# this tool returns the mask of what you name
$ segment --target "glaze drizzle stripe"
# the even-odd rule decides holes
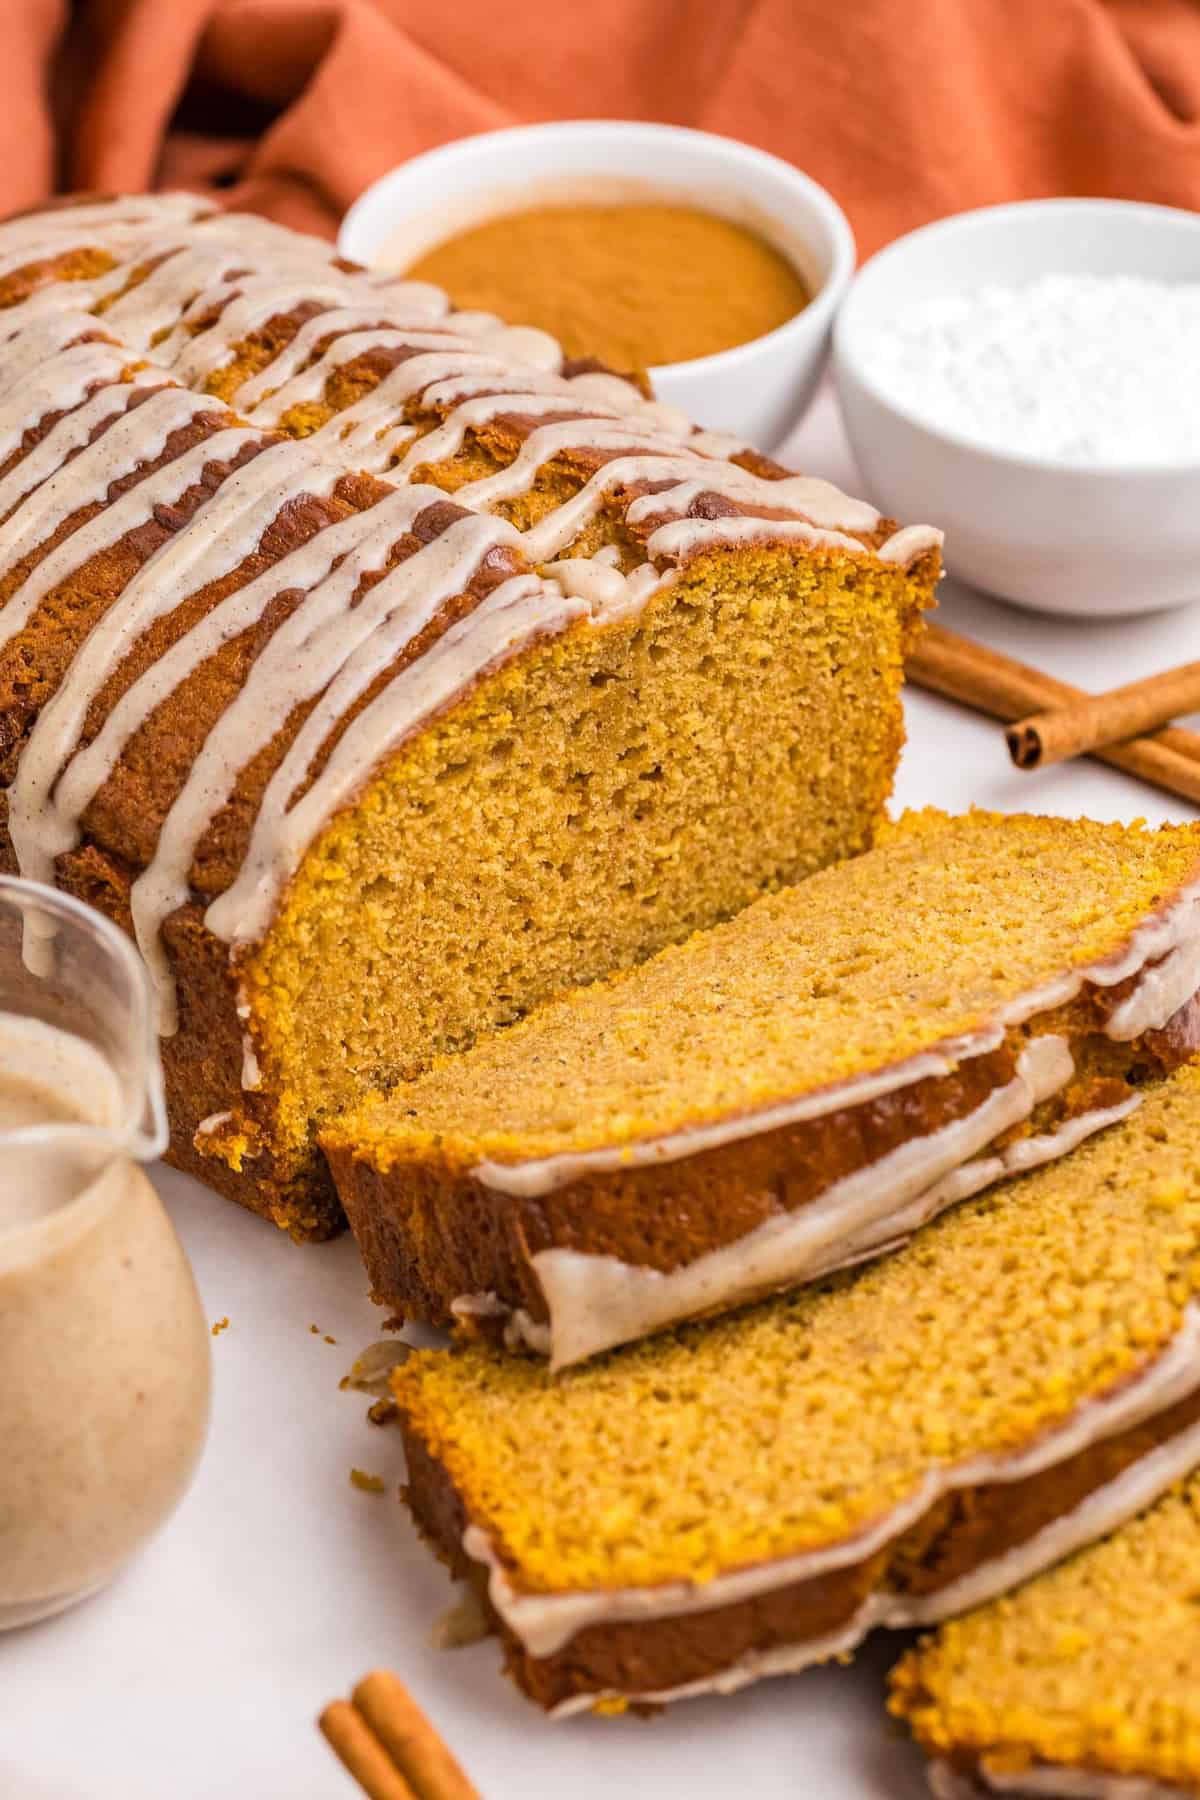
[[[481,343],[446,332],[380,330],[369,332],[350,332],[338,337],[320,359],[301,370],[251,410],[249,416],[261,421],[279,422],[293,406],[322,402],[328,380],[341,368],[374,350],[402,349],[415,353],[388,372],[382,382],[392,382],[391,395],[396,400],[418,395],[443,373],[452,374],[474,370],[480,375],[501,377],[511,370],[511,363]],[[242,404],[240,388],[236,399]]]
[[[22,374],[22,357],[28,353],[19,333],[8,346],[12,369],[17,378],[0,388],[0,397],[3,401],[3,419],[0,428],[0,465],[20,449],[25,433],[50,414],[69,411],[80,404],[93,386],[102,381],[116,382],[129,361],[128,352],[106,341],[77,342],[53,357],[48,366],[34,345],[32,352],[34,366]]]
[[[155,370],[137,374],[127,382],[110,380],[64,414],[36,445],[27,452],[0,481],[0,519],[6,520],[19,504],[89,443],[95,431],[128,410],[137,396],[139,400],[146,390],[163,384],[161,373]]]
[[[238,403],[244,409],[254,408],[286,387],[295,376],[315,366],[314,358],[326,358],[333,346],[347,335],[361,333],[372,328],[387,329],[389,321],[380,318],[384,301],[377,300],[370,304],[361,302],[324,311],[304,323],[278,354],[255,375],[242,382],[237,391]],[[414,329],[428,331],[437,320],[445,318],[450,308],[445,296],[439,296],[444,303],[440,310],[428,307],[425,324],[413,321]]]
[[[203,413],[222,412],[219,404],[167,387],[154,393],[132,414],[126,414],[23,501],[6,524],[0,579],[77,511],[104,499],[110,484],[161,455],[169,436]],[[223,461],[262,436],[248,427],[215,432],[187,454],[146,475],[131,488],[74,531],[38,563],[0,610],[0,648],[23,629],[43,598],[87,560],[116,543],[128,531],[145,522],[157,503],[174,503],[192,482],[199,480],[207,463]],[[83,492],[73,489],[72,478],[78,474]]]

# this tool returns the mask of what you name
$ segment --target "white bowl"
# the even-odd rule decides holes
[[[832,320],[853,272],[856,254],[850,226],[839,206],[819,184],[774,156],[721,136],[672,126],[608,121],[580,121],[520,127],[463,139],[408,161],[369,187],[345,216],[338,242],[341,253],[360,262],[407,267],[423,252],[482,219],[531,206],[570,203],[606,204],[650,197],[703,208],[755,228],[795,263],[814,299],[789,322],[759,339],[711,356],[651,369],[657,397],[679,406],[706,427],[730,432],[764,449],[774,448],[797,422],[823,372]]]
[[[1051,273],[1130,274],[1166,281],[1200,280],[1200,216],[1172,208],[1115,201],[1066,199],[1006,205],[956,215],[902,237],[866,263],[852,286],[834,329],[834,366],[846,427],[872,500],[901,520],[928,519],[945,529],[947,566],[953,574],[984,590],[1033,609],[1089,616],[1129,614],[1180,605],[1200,598],[1200,464],[1077,465],[996,451],[939,428],[891,400],[871,374],[867,336],[902,308],[932,297],[966,292],[988,282],[1017,286]]]

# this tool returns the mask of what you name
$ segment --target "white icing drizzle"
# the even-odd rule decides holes
[[[395,450],[417,437],[417,428],[404,420],[404,402],[421,391],[431,372],[471,365],[475,370],[506,367],[496,359],[469,352],[438,351],[420,353],[396,366],[356,402],[333,416],[322,428],[321,435],[341,440],[345,455],[367,456],[373,468],[388,471],[389,479],[403,483],[430,461],[427,447],[431,436],[422,439],[396,467],[391,467]],[[256,420],[280,419],[297,400],[294,395],[281,391],[253,412]],[[304,380],[297,376],[294,386]]]
[[[1071,1511],[1043,1527],[1034,1536],[928,1596],[892,1600],[883,1623],[905,1628],[933,1624],[975,1608],[1021,1584],[1113,1530],[1144,1509],[1200,1463],[1200,1422],[1195,1422],[1148,1452],[1103,1486],[1089,1494]]]
[[[176,327],[181,310],[188,311],[198,295],[233,283],[234,272],[245,265],[246,249],[237,239],[230,241],[187,241],[171,246],[147,276],[129,286],[112,300],[104,315],[104,323],[132,343],[147,347],[159,333]]]
[[[156,356],[183,385],[202,382],[226,363],[233,343],[254,333],[274,317],[304,303],[338,304],[346,295],[346,283],[324,274],[319,280],[301,273],[289,280],[273,274],[259,277],[253,276],[236,282],[236,298],[226,299],[226,284],[200,292],[184,312],[181,321],[157,349]],[[220,302],[225,302],[215,322],[201,330],[192,327]]]
[[[659,428],[643,424],[635,417],[627,421],[589,420],[583,425],[577,418],[539,426],[526,438],[513,461],[490,476],[475,481],[458,490],[463,502],[486,508],[527,494],[533,488],[544,465],[562,453],[582,448],[619,451],[641,449],[683,456],[681,441]],[[695,465],[689,465],[689,474],[695,474]]]
[[[824,547],[853,552],[862,550],[856,540],[836,531],[816,527],[803,520],[772,520],[742,516],[715,520],[689,519],[672,521],[657,528],[648,539],[647,550],[651,556],[682,561],[707,548],[760,541],[797,541],[813,547]],[[930,543],[940,542],[940,537],[934,536]]]
[[[1200,988],[1200,899],[1199,895],[1192,903],[1190,925],[1181,923],[1180,934],[1161,962],[1144,970],[1131,994],[1115,1008],[1106,1025],[1106,1034],[1115,1041],[1130,1041],[1153,1029],[1160,1029]]]
[[[881,1069],[853,1077],[764,1108],[628,1144],[562,1153],[512,1164],[483,1160],[471,1170],[472,1177],[493,1190],[521,1197],[539,1197],[590,1174],[676,1161],[749,1137],[822,1116],[848,1106],[859,1105],[925,1079],[950,1075],[960,1060],[998,1047],[1004,1032],[998,1029],[966,1039],[949,1041]]]
[[[546,1251],[531,1258],[551,1310],[556,1303],[561,1317],[556,1339],[553,1325],[533,1320],[523,1308],[512,1313],[505,1328],[505,1343],[551,1357],[554,1371],[688,1315],[679,1297],[652,1282],[656,1271],[578,1252]],[[917,1194],[914,1200],[873,1214],[865,1224],[855,1224],[850,1216],[838,1218],[825,1250],[799,1260],[799,1270],[746,1293],[744,1297],[818,1279],[900,1248],[915,1232],[954,1205],[1011,1174],[1022,1173],[1067,1154],[1087,1138],[1131,1115],[1142,1099],[1136,1093],[1117,1106],[1077,1115],[1049,1133],[1022,1139],[993,1156],[972,1160]],[[692,1264],[682,1266],[684,1292],[699,1286],[697,1275],[707,1276],[708,1305],[727,1305],[726,1292],[741,1294],[747,1267],[763,1255],[776,1256],[791,1246],[786,1224],[809,1225],[808,1210],[774,1220],[702,1259],[703,1271]],[[903,1165],[887,1170],[881,1162],[860,1174],[878,1174],[882,1193]],[[651,1302],[632,1329],[627,1325],[645,1283]],[[812,1206],[844,1208],[846,1197],[831,1188]],[[604,1305],[613,1291],[618,1296],[615,1317]],[[923,1153],[934,1154],[929,1140],[913,1140]],[[627,1322],[619,1337],[613,1337],[623,1317]],[[864,1179],[862,1191],[871,1196],[871,1183]]]
[[[455,457],[463,447],[469,433],[505,414],[552,415],[575,411],[575,402],[559,382],[555,384],[556,391],[489,391],[504,382],[503,365],[491,359],[446,355],[440,368],[430,360],[417,372],[412,392],[421,392],[422,403],[432,405],[432,393],[452,387],[466,391],[444,422],[426,434],[401,463],[398,472],[401,477],[417,466],[432,466]],[[565,448],[575,447],[601,423],[607,431],[616,431],[623,415],[612,408],[590,415],[585,423],[576,417],[559,423],[559,436]],[[636,423],[626,423],[615,442],[625,444],[654,429],[639,417]],[[654,438],[666,450],[677,441],[658,434]],[[479,482],[470,484],[478,499]],[[431,373],[436,377],[425,386],[425,377]],[[491,360],[493,373],[485,366]]]
[[[722,489],[723,493],[751,499],[763,499],[767,495],[782,511],[792,507],[804,514],[804,522],[827,529],[842,532],[858,531],[871,532],[880,524],[880,513],[866,502],[851,499],[826,480],[809,476],[791,476],[767,483],[765,491],[761,479],[735,464],[729,470],[730,486]],[[668,496],[673,510],[684,511],[703,493],[711,491],[708,469],[697,472],[693,463],[694,480],[685,482]],[[650,494],[641,497],[628,508],[627,517],[634,523],[657,516],[662,509],[663,496]]]
[[[397,424],[388,411],[417,396],[439,406],[438,387],[455,380],[457,404],[424,446],[412,445],[399,470],[401,480],[417,465],[457,453],[469,429],[505,407],[477,408],[493,387],[511,383],[514,363],[533,372],[507,410],[553,411],[555,401],[585,417],[532,432],[510,467],[471,487],[469,504],[483,506],[528,490],[550,457],[576,448],[656,451],[688,457],[678,485],[688,494],[654,509],[675,525],[651,553],[682,560],[720,542],[779,536],[864,553],[860,542],[846,533],[876,529],[877,511],[810,477],[767,482],[722,460],[742,447],[723,435],[694,432],[679,410],[643,400],[629,382],[608,373],[588,372],[563,380],[559,347],[545,333],[508,326],[484,314],[449,313],[445,296],[429,286],[333,268],[329,249],[257,220],[235,215],[209,216],[166,242],[133,232],[123,214],[96,237],[126,254],[129,271],[152,253],[162,259],[154,270],[115,302],[111,310],[123,328],[148,337],[176,312],[177,323],[152,354],[186,383],[199,382],[228,361],[238,340],[296,305],[316,303],[328,309],[302,325],[278,357],[246,382],[237,400],[261,423],[274,422],[288,406],[321,394],[332,368],[367,349],[405,346],[447,358],[440,366],[417,354],[378,385],[387,392],[362,406],[362,423]],[[771,510],[794,508],[803,515],[778,533],[764,520],[751,530],[743,519],[682,521],[677,516],[704,487]],[[381,445],[366,428],[353,431],[347,443],[381,469],[411,433],[389,432]],[[912,528],[894,535],[879,553],[887,560],[910,561],[939,540],[938,534]],[[271,269],[236,272],[236,261],[267,253]],[[70,240],[72,224],[37,222],[62,245]],[[549,527],[556,550],[565,547],[571,533]],[[198,332],[194,325],[216,308],[217,316]],[[312,353],[331,337],[319,358]]]
[[[207,411],[220,410],[216,403],[170,387],[153,392],[141,405],[118,419],[24,500],[4,525],[3,568],[5,573],[46,542],[73,513],[104,501],[112,483],[160,457],[171,434]],[[153,505],[182,491],[175,483],[178,459],[134,487],[79,528],[40,561],[0,612],[0,646],[21,631],[45,594],[90,557],[114,543],[129,529],[150,516]],[[205,462],[222,455],[222,446],[232,443],[232,434],[219,434],[222,442],[197,464],[194,456],[189,466],[195,478]],[[247,431],[240,434],[247,442],[255,435]]]
[[[449,332],[385,327],[371,330],[348,331],[336,336],[319,358],[301,369],[254,408],[253,416],[263,422],[278,423],[292,407],[321,399],[331,374],[371,350],[407,349],[416,352],[387,373],[403,377],[402,384],[392,388],[393,399],[399,400],[422,391],[429,383],[431,370],[470,368],[504,374],[512,366],[502,358],[480,348],[474,340],[455,337]],[[319,325],[327,315],[321,314],[313,322]]]
[[[336,559],[345,558],[338,576],[353,585],[379,549],[375,535],[386,533],[390,542],[403,530],[411,515],[408,495],[395,494],[372,509],[326,527],[207,612],[136,679],[118,701],[89,745],[77,751],[58,782],[54,800],[58,807],[79,818],[113,771],[130,739],[154,710],[221,646],[257,622],[275,596],[292,589],[305,590],[326,580]],[[263,697],[256,692],[256,678],[252,670],[245,689],[256,706]],[[255,751],[270,737],[269,730],[255,739]],[[168,854],[161,836],[156,857]],[[210,811],[216,813],[218,801],[210,794]]]
[[[77,346],[80,340],[103,331],[103,324],[90,314],[73,307],[61,306],[46,313],[30,311],[31,302],[0,313],[0,333],[7,353],[0,368],[0,396],[7,396],[15,389],[37,379],[42,372],[42,365],[70,346]],[[130,360],[130,353],[124,346],[110,343],[106,346],[110,354],[122,353],[125,361]],[[52,392],[47,408],[64,404],[57,392]]]
[[[901,528],[892,534],[876,552],[881,561],[907,567],[930,550],[941,546],[944,534],[933,527],[921,524],[913,524]]]
[[[978,1765],[977,1779],[954,1769],[948,1762],[934,1761],[929,1765],[929,1787],[934,1800],[985,1800],[988,1795],[1003,1794],[1038,1800],[1047,1795],[1062,1800],[1186,1800],[1195,1791],[1128,1774],[1037,1762],[1022,1770],[1001,1769],[984,1756]]]
[[[590,558],[570,558],[545,564],[543,571],[546,576],[557,581],[566,593],[584,600],[591,606],[616,606],[626,598],[628,580],[618,569]],[[653,583],[657,586],[657,576],[652,573]]]
[[[14,240],[26,255],[29,232],[57,226],[70,242],[79,242],[79,232],[94,226],[109,230],[115,226],[156,226],[169,222],[189,223],[210,212],[212,206],[194,194],[172,190],[153,194],[131,194],[96,200],[81,200],[55,206],[43,212],[17,217],[0,223],[0,248]]]
[[[61,255],[67,249],[71,247],[71,241],[49,231],[45,236],[23,242],[18,249],[8,249],[0,257],[0,280],[22,268],[40,263]],[[113,231],[113,242],[120,242],[122,234],[118,231]],[[70,281],[71,289],[81,289],[85,284]]]
[[[706,1582],[673,1582],[644,1587],[631,1586],[541,1593],[515,1589],[489,1535],[475,1523],[467,1523],[462,1539],[465,1555],[489,1569],[488,1596],[499,1617],[533,1656],[543,1658],[556,1654],[582,1630],[593,1626],[689,1616],[740,1602],[865,1561],[924,1515],[932,1501],[935,1481],[930,1476],[907,1501],[849,1540],[714,1577]]]
[[[492,385],[489,374],[505,379],[514,360],[551,372],[561,362],[558,347],[544,334],[504,326],[485,315],[447,314],[444,297],[414,284],[398,284],[386,295],[393,317],[381,322],[378,305],[362,301],[363,276],[331,271],[323,286],[299,276],[289,284],[275,274],[237,281],[237,293],[207,330],[190,337],[188,323],[221,301],[219,289],[200,293],[158,355],[184,381],[195,381],[223,364],[236,340],[288,307],[306,301],[328,302],[328,311],[306,322],[277,359],[248,381],[237,398],[260,422],[275,422],[291,406],[320,396],[333,368],[371,348],[420,348],[449,357],[449,366],[400,366],[376,410],[379,417],[405,399],[421,393],[431,405],[445,402],[437,388],[462,372],[454,357],[475,356],[475,381],[458,382],[459,405],[423,450],[410,452],[428,463],[457,453],[469,428],[502,410],[551,411],[556,400],[575,408],[591,400],[592,418],[564,426],[554,438],[534,432],[512,466],[493,477],[491,490],[475,483],[470,502],[480,505],[527,490],[551,455],[579,446],[604,447],[603,427],[594,422],[617,415],[613,448],[628,449],[649,437],[661,451],[680,447],[686,437],[688,455],[724,456],[741,447],[725,437],[695,433],[676,410],[640,400],[622,379],[588,372],[569,381],[548,373],[529,383],[527,389],[479,414],[478,402]],[[727,464],[719,476],[734,483],[741,499],[777,508],[797,507],[813,525],[843,532],[876,529],[879,513],[813,477],[765,482]],[[940,539],[936,533],[910,531],[890,539],[886,559],[910,561]],[[703,521],[704,530],[689,538],[678,532],[679,554],[690,554],[719,535],[719,521]],[[817,539],[857,552],[863,551],[856,539]],[[418,329],[423,322],[446,320],[444,329],[434,334]],[[179,292],[159,270],[164,294]],[[463,407],[473,406],[478,416],[457,417]],[[408,320],[401,315],[405,302],[415,309]],[[312,352],[328,338],[332,339],[314,360]]]
[[[944,1495],[967,1488],[1022,1481],[1172,1407],[1200,1386],[1200,1304],[1191,1303],[1173,1340],[1134,1377],[1075,1407],[1062,1423],[1045,1431],[1023,1450],[990,1451],[926,1472],[907,1498],[867,1527],[841,1541],[718,1575],[709,1580],[556,1592],[521,1591],[515,1588],[487,1532],[472,1521],[462,1536],[465,1553],[488,1569],[489,1599],[506,1626],[536,1658],[555,1655],[581,1630],[595,1625],[687,1616],[734,1604],[861,1563],[912,1526]],[[1200,1450],[1200,1425],[1192,1424],[1088,1496],[1063,1520],[1060,1534],[1038,1533],[1022,1548],[1029,1552],[1013,1580],[1026,1579],[1084,1542],[1111,1529],[1165,1491]],[[853,1636],[838,1648],[848,1649],[878,1623],[898,1628],[939,1617],[938,1604],[962,1606],[963,1583],[920,1598],[884,1593],[873,1595],[852,1623]],[[995,1581],[1005,1580],[1014,1567],[1012,1550],[996,1560]]]
[[[1089,1111],[1064,1121],[1053,1132],[1020,1139],[993,1155],[971,1161],[949,1174],[923,1197],[920,1211],[897,1221],[906,1236],[942,1211],[1008,1176],[1027,1172],[1069,1153],[1088,1137],[1129,1116],[1141,1103],[1141,1094],[1136,1092],[1115,1106]]]
[[[504,1319],[503,1340],[506,1348],[514,1352],[523,1347],[534,1348],[541,1354],[550,1355],[550,1336],[549,1327],[537,1321],[523,1308],[512,1310],[492,1290],[479,1293],[461,1296],[451,1301],[450,1312],[458,1318],[495,1317]]]
[[[313,367],[330,373],[337,362],[347,359],[332,357],[335,346],[345,334],[362,333],[369,339],[369,328],[378,327],[384,302],[376,298],[371,304],[363,302],[325,310],[303,324],[279,353],[254,376],[241,383],[237,391],[238,406],[245,412],[262,408],[261,416],[266,416],[265,407],[271,401],[273,417],[278,418],[289,402],[280,403],[278,396],[289,388],[293,378]],[[432,336],[431,323],[445,316],[448,306],[444,296],[440,296],[443,304],[439,310],[430,309],[420,328]],[[321,393],[322,379],[304,387],[301,397],[310,398]],[[322,353],[318,362],[313,363],[318,347],[327,339],[333,340]],[[389,314],[395,316],[395,301],[387,301]]]
[[[113,344],[102,342],[77,343],[57,356],[48,365],[40,360],[26,373],[8,384],[4,391],[4,428],[0,436],[0,462],[6,461],[20,447],[25,433],[52,412],[69,412],[80,405],[91,388],[101,382],[118,381],[129,354]],[[16,369],[24,366],[25,348],[19,335],[9,343]]]

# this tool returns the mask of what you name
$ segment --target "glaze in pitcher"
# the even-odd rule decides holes
[[[148,981],[133,948],[115,928],[90,908],[36,884],[0,877],[0,1630],[59,1612],[103,1586],[165,1520],[185,1492],[203,1445],[209,1413],[210,1339],[189,1265],[157,1194],[139,1165],[161,1154],[168,1134]]]

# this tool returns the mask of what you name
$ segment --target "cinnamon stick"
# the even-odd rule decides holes
[[[374,1735],[354,1706],[340,1699],[323,1709],[318,1721],[319,1728],[344,1766],[371,1800],[415,1800],[414,1791],[396,1767],[385,1748]]]
[[[386,1670],[375,1670],[356,1685],[351,1702],[336,1701],[324,1709],[317,1723],[335,1752],[371,1800],[481,1800],[480,1794],[398,1677]]]
[[[480,1800],[480,1796],[453,1755],[397,1676],[384,1669],[370,1673],[354,1690],[353,1699],[357,1707],[411,1785],[420,1800]]]
[[[916,684],[1007,722],[1032,713],[1074,703],[1085,697],[1082,691],[946,628],[929,623],[907,661],[907,675]],[[1122,744],[1093,748],[1089,755],[1200,806],[1200,733],[1172,727]]]
[[[1193,662],[1117,689],[1034,714],[1008,729],[1006,737],[1013,762],[1023,770],[1046,766],[1087,753],[1095,748],[1125,742],[1200,708],[1200,662]]]

